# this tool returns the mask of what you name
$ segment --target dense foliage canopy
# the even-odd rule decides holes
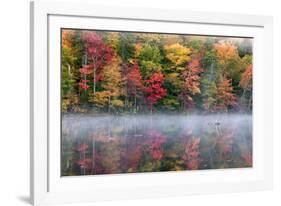
[[[252,39],[244,38],[215,37],[184,35],[177,35],[146,33],[112,32],[73,30],[63,29],[62,34],[62,79],[61,83],[62,95],[62,112],[124,113],[155,113],[159,112],[176,113],[184,113],[199,112],[206,113],[229,112],[251,112],[252,108]]]

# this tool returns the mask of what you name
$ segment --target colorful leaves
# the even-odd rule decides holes
[[[150,79],[144,81],[145,85],[146,85],[144,90],[146,94],[146,99],[147,103],[152,110],[152,106],[158,102],[161,99],[167,95],[167,90],[164,88],[162,86],[164,79],[164,77],[162,73],[154,73],[151,77]]]
[[[113,58],[111,62],[103,68],[103,70],[101,74],[101,80],[102,78],[101,86],[104,90],[110,92],[111,94],[111,96],[119,96],[121,93],[121,78],[120,63],[120,59],[116,58]]]
[[[100,91],[96,92],[95,96],[90,99],[89,101],[93,103],[96,107],[101,108],[105,107],[108,103],[109,95],[110,97],[110,92],[108,91]]]
[[[234,141],[233,137],[233,133],[224,133],[219,139],[217,143],[217,144],[220,149],[221,158],[226,158],[228,154],[230,154],[232,151],[233,141]]]
[[[128,93],[132,95],[133,96],[137,96],[139,92],[141,92],[143,89],[143,84],[142,77],[140,72],[139,67],[137,63],[134,63],[132,67],[129,70],[126,76],[127,85],[128,89]]]
[[[189,61],[191,59],[189,55],[191,52],[191,50],[190,49],[183,46],[178,43],[174,43],[176,44],[169,45],[164,47],[166,54],[167,59],[168,59],[172,62],[177,66],[182,65]]]
[[[252,89],[252,71],[253,73],[252,68],[253,68],[252,64],[248,66],[242,75],[242,77],[240,83],[239,83],[241,87],[248,91]]]
[[[237,99],[235,95],[233,93],[233,89],[231,84],[231,80],[225,78],[223,81],[218,84],[217,91],[217,95],[216,97],[218,102],[217,105],[217,109],[222,110],[226,112],[227,112],[229,106],[235,106],[237,103]]]
[[[93,70],[92,65],[86,65],[85,67],[81,68],[79,69],[81,70],[79,70],[82,75],[89,75],[89,74],[93,73],[94,68]]]
[[[164,109],[168,112],[189,112],[195,109],[202,113],[236,110],[251,110],[252,94],[252,64],[251,41],[235,38],[226,38],[185,35],[133,33],[124,32],[81,31],[65,29],[62,33],[62,80],[63,100],[76,95],[79,100],[77,105],[64,103],[64,111],[73,111],[76,107],[90,108],[94,110],[111,112],[123,110],[127,112],[140,113],[154,110],[159,111]],[[247,42],[247,52],[239,52],[243,46],[243,42]],[[103,102],[107,98],[107,103]]]
[[[84,144],[80,144],[77,149],[78,152],[82,153],[86,153],[89,147],[87,144],[83,143]]]
[[[92,160],[88,158],[84,159],[78,161],[78,165],[79,165],[81,169],[90,170],[92,167]]]
[[[200,147],[204,147],[206,143],[205,135],[199,136],[198,128],[185,133],[183,138],[177,129],[158,128],[159,120],[155,120],[153,115],[149,116],[151,120],[150,125],[144,128],[141,122],[133,129],[129,129],[132,122],[120,121],[121,116],[129,116],[146,115],[150,112],[190,116],[194,114],[245,112],[251,112],[253,71],[252,64],[252,44],[251,40],[236,38],[148,33],[94,31],[62,29],[62,76],[62,111],[75,113],[88,112],[95,116],[115,116],[108,124],[101,135],[93,136],[98,131],[82,134],[92,136],[81,145],[80,138],[73,147],[75,155],[71,156],[75,161],[75,169],[81,170],[83,174],[90,174],[147,171],[161,171],[168,168],[185,169],[198,169],[210,167],[211,163],[205,167],[202,163],[202,151]],[[211,129],[205,134],[213,137],[212,141],[222,158],[230,156],[235,148],[239,150],[239,161],[248,166],[252,166],[252,154],[250,148],[235,146],[235,133],[230,131],[222,132],[225,128],[215,127],[216,131]],[[118,132],[109,125],[113,122],[118,122]],[[245,41],[249,42],[245,51],[243,49]],[[172,142],[168,137],[177,139],[176,143]],[[176,149],[165,152],[166,147]],[[71,167],[67,162],[67,168]],[[241,134],[236,135],[242,138]]]
[[[87,31],[82,33],[82,39],[84,43],[86,50],[86,59],[91,62],[88,65],[86,61],[86,65],[82,68],[80,70],[81,76],[84,77],[87,75],[93,74],[92,77],[93,86],[93,90],[94,96],[96,93],[96,83],[101,80],[101,76],[100,75],[101,71],[105,65],[109,63],[115,55],[113,49],[105,44],[101,36],[94,32]],[[81,83],[78,85],[85,91],[89,89],[89,85]]]
[[[213,169],[217,168],[248,167],[252,167],[252,151],[248,126],[243,125],[249,120],[244,117],[233,120],[233,116],[216,120],[221,116],[212,115],[212,117],[206,116],[197,119],[193,117],[189,119],[180,118],[179,122],[173,117],[165,120],[158,118],[153,118],[151,127],[149,118],[143,119],[140,127],[140,122],[132,123],[134,118],[124,121],[127,117],[112,117],[107,122],[110,124],[101,125],[103,117],[95,121],[95,123],[85,130],[83,124],[69,129],[66,135],[76,135],[66,141],[68,145],[67,150],[63,150],[67,162],[64,165],[66,169],[76,171],[76,174],[88,175],[93,174],[111,174],[116,173],[170,171],[185,170]],[[81,139],[75,137],[80,137],[81,133],[89,135],[84,136],[83,143],[80,143]],[[84,128],[75,134],[78,128]],[[77,141],[78,143],[72,144],[71,141]],[[129,125],[129,127],[122,126],[122,124]],[[180,126],[180,122],[185,123]],[[73,149],[72,145],[77,145]]]
[[[199,169],[200,161],[200,151],[199,153],[200,138],[196,137],[189,138],[185,146],[185,151],[183,157],[183,161],[184,159],[187,168],[191,170],[194,170]]]
[[[147,132],[147,138],[148,138],[146,142],[144,143],[148,145],[150,154],[153,160],[160,160],[163,156],[163,151],[162,146],[165,142],[166,141],[166,137],[161,133],[155,130],[151,130]]]
[[[89,89],[89,85],[86,83],[90,80],[81,80],[81,83],[80,81],[79,86],[82,90],[87,91]]]
[[[83,41],[85,42],[85,46],[87,49],[87,54],[94,62],[96,69],[100,69],[104,64],[108,62],[113,58],[114,54],[113,49],[110,47],[109,47],[103,42],[102,37],[95,32],[84,32],[82,36]]]
[[[192,59],[187,66],[187,69],[182,73],[182,77],[184,81],[183,88],[181,93],[180,96],[184,103],[186,105],[190,106],[194,104],[193,97],[194,95],[199,94],[201,93],[200,88],[200,76],[199,76],[203,71],[202,67],[201,66],[201,55],[196,55],[196,56],[192,58]]]
[[[253,163],[253,157],[252,153],[249,152],[249,150],[241,150],[241,155],[244,159],[247,165],[247,166],[252,167]]]
[[[238,51],[236,46],[230,43],[216,43],[215,45],[214,43],[214,48],[216,51],[216,52],[221,64],[225,64],[230,59],[238,57]]]

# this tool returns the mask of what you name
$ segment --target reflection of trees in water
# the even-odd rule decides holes
[[[194,170],[199,169],[200,161],[200,152],[199,150],[200,138],[196,137],[191,137],[193,138],[189,138],[185,145],[185,149],[183,157],[183,159],[185,162],[186,168],[192,170]]]
[[[167,171],[186,170],[209,169],[224,168],[247,167],[252,166],[252,156],[251,125],[244,121],[233,121],[231,125],[228,119],[224,119],[214,120],[210,122],[207,118],[205,120],[188,122],[179,120],[175,121],[163,126],[165,120],[149,119],[144,124],[135,118],[118,118],[114,120],[109,118],[99,126],[97,124],[84,125],[80,123],[74,124],[64,124],[62,132],[62,175],[83,175],[140,172]]]

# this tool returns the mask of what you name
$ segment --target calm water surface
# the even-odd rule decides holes
[[[106,174],[142,172],[170,171],[189,170],[252,167],[252,115],[237,115],[179,116],[175,115],[131,116],[99,116],[75,114],[67,114],[62,117],[62,158],[61,172],[63,176]]]

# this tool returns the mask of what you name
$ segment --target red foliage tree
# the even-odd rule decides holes
[[[161,99],[167,95],[167,91],[166,89],[162,87],[164,81],[164,77],[162,73],[154,73],[150,78],[150,79],[144,81],[144,82],[146,86],[145,86],[144,90],[146,94],[146,101],[152,113],[152,108],[154,104],[155,104]]]
[[[143,89],[143,84],[142,77],[140,72],[139,67],[137,63],[134,63],[132,67],[132,68],[129,69],[127,74],[126,77],[127,86],[128,90],[128,94],[134,98],[135,109],[137,109],[137,99],[139,95],[139,94]]]
[[[102,69],[105,65],[111,61],[114,55],[113,49],[107,45],[103,42],[102,37],[95,32],[87,32],[83,33],[82,38],[85,44],[86,50],[87,51],[85,64],[86,64],[82,69],[81,67],[80,72],[84,77],[84,79],[86,79],[86,75],[93,74],[93,93],[95,96],[96,90],[96,84],[100,79],[100,74]],[[87,64],[89,60],[90,64]],[[80,87],[83,89],[81,86]]]
[[[90,80],[85,80],[83,78],[79,84],[80,88],[84,90],[85,91],[89,89],[89,85],[87,84],[89,81]]]

